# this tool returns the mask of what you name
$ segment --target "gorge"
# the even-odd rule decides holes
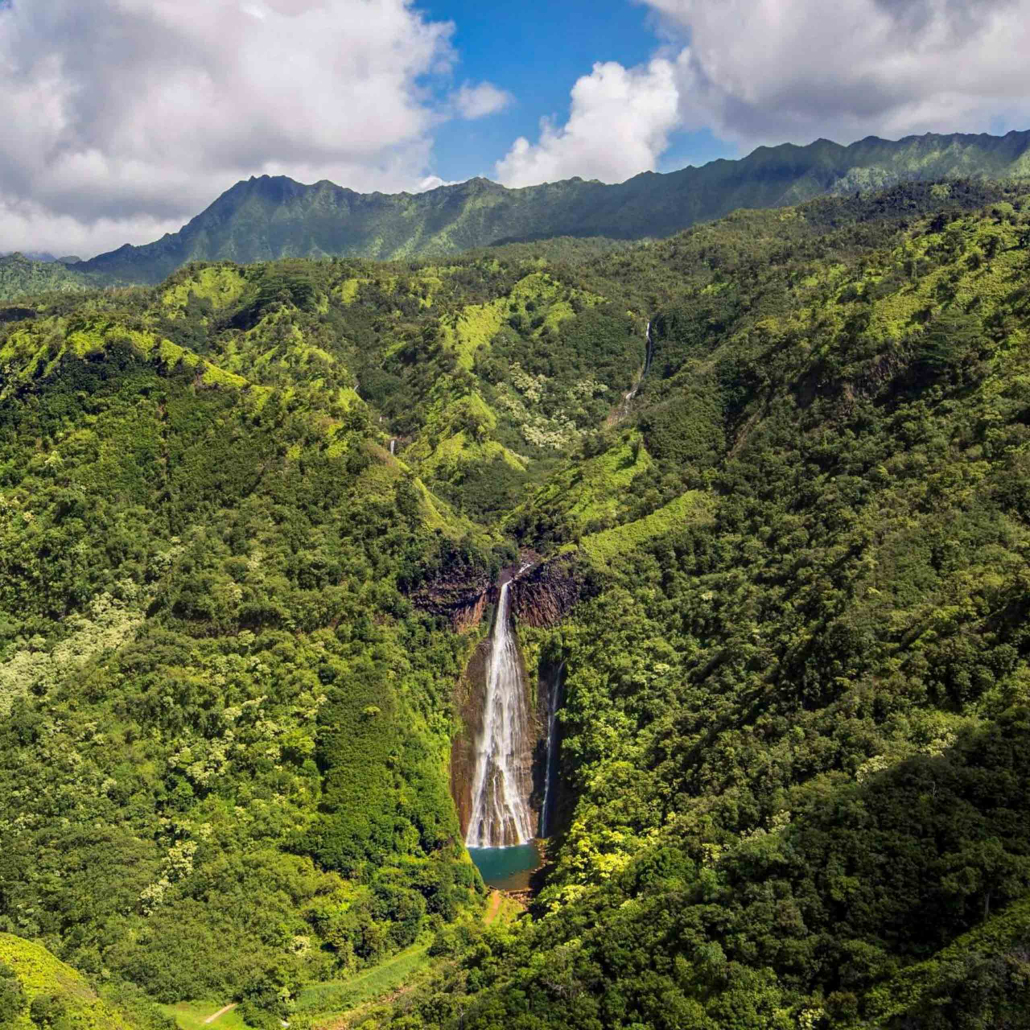
[[[18,978],[27,1007],[6,1030],[67,1030],[88,985],[100,1001],[132,1010],[74,1026],[88,1030],[183,1030],[238,1000],[219,1025],[366,1030],[729,1030],[974,1030],[1023,1025],[1030,1006],[1030,841],[1025,806],[1030,756],[1030,190],[953,182],[817,201],[790,212],[752,211],[629,251],[570,240],[508,246],[439,264],[282,261],[265,266],[205,265],[183,270],[161,288],[22,298],[0,310],[0,986]],[[68,994],[68,1019],[49,1020],[47,998]]]

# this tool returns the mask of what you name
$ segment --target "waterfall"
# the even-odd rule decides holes
[[[389,442],[389,451],[391,456],[394,456],[396,452],[396,439],[391,439]]]
[[[548,701],[548,721],[544,800],[540,820],[540,837],[549,836],[553,822],[554,790],[558,773],[557,715],[562,701],[562,681],[565,664],[563,661],[554,676]]]
[[[636,396],[644,379],[650,371],[653,356],[652,321],[649,319],[646,329],[646,339],[645,362],[643,369],[635,384],[629,392],[625,395],[624,399],[627,403],[633,400]]]
[[[518,651],[511,629],[509,581],[501,586],[487,666],[485,704],[482,733],[476,748],[474,780],[471,794],[472,812],[465,841],[469,847],[500,847],[524,844],[533,838],[531,814],[527,802],[530,786],[529,752],[530,746],[527,706]]]

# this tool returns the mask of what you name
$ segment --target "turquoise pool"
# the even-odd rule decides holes
[[[524,845],[500,848],[469,848],[469,853],[487,885],[495,888],[507,890],[520,890],[528,887],[530,876],[541,864],[541,854],[536,844],[532,842]]]

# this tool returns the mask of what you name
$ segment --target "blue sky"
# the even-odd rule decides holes
[[[456,27],[453,41],[459,56],[455,80],[489,81],[513,95],[515,101],[501,113],[473,122],[450,121],[436,130],[433,163],[435,174],[447,180],[462,179],[478,174],[496,178],[494,166],[519,135],[536,140],[541,116],[552,116],[561,124],[568,118],[572,85],[599,61],[616,61],[627,67],[645,63],[660,46],[653,15],[643,5],[623,0],[569,0],[559,3],[538,0],[483,2],[472,0],[434,0],[416,5],[434,20],[452,20]],[[668,170],[721,157],[738,157],[738,146],[717,140],[709,131],[674,133],[658,169]]]

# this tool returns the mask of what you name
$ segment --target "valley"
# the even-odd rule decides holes
[[[888,183],[878,192],[779,190],[769,204],[635,241],[559,237],[462,250],[293,255],[239,250],[246,263],[179,250],[130,288],[51,283],[0,304],[0,964],[10,1026],[31,1030],[34,999],[56,997],[83,1025],[160,1030],[237,1005],[215,1024],[249,1028],[564,1028],[838,1030],[1014,1026],[1030,1004],[1029,827],[1030,638],[1026,632],[1030,440],[1030,189],[1020,182],[932,176]],[[495,883],[533,889],[527,912],[483,881]],[[530,845],[546,839],[543,871]]]

